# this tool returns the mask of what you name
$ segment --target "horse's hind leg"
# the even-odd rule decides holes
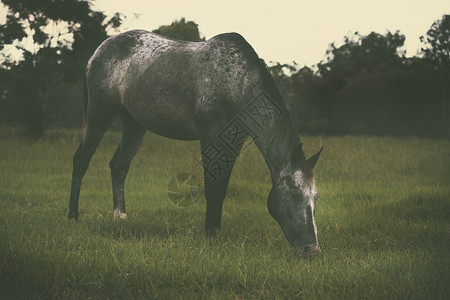
[[[113,110],[104,109],[100,110],[97,110],[97,114],[92,108],[88,113],[86,126],[82,140],[73,158],[73,165],[72,182],[69,206],[68,208],[67,215],[68,219],[78,219],[78,202],[82,179],[89,166],[90,161],[103,135],[117,115]]]
[[[145,133],[145,129],[140,125],[125,111],[121,114],[122,126],[122,136],[118,147],[110,163],[113,194],[114,213],[114,217],[122,218],[126,218],[124,195],[124,182],[126,177],[132,160],[142,144],[143,137]]]

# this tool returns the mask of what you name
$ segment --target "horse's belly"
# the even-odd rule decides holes
[[[124,102],[124,105],[133,118],[144,127],[148,130],[162,136],[173,139],[184,140],[199,140],[199,134],[197,126],[194,119],[193,112],[186,105],[181,105],[175,101],[158,101],[156,98],[151,101],[135,101],[132,106]]]
[[[198,140],[199,136],[198,131],[194,128],[192,124],[180,122],[164,122],[158,121],[160,122],[148,122],[144,125],[148,130],[159,135],[172,139],[181,140]]]
[[[158,59],[140,70],[138,65],[133,65],[128,68],[126,77],[119,85],[122,91],[121,95],[123,104],[136,120],[149,130],[158,134],[169,138],[185,140],[192,140],[199,139],[198,129],[195,120],[195,87],[192,78],[192,74],[188,73],[186,66],[183,66],[184,61],[179,62],[179,69],[172,61],[165,59]]]

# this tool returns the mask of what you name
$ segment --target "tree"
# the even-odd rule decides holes
[[[106,21],[106,17],[103,13],[91,11],[89,1],[79,0],[1,0],[8,8],[6,23],[0,26],[0,50],[4,50],[6,45],[14,46],[22,53],[22,59],[18,61],[13,61],[2,51],[3,62],[1,67],[6,70],[9,75],[14,77],[12,84],[5,87],[2,93],[8,95],[9,101],[20,112],[16,119],[22,120],[28,134],[33,137],[39,137],[43,135],[45,127],[45,107],[50,97],[50,86],[62,77],[73,80],[79,79],[82,75],[85,63],[92,52],[107,36],[107,31],[111,28],[117,28],[121,23],[120,15],[116,14],[111,20]]]
[[[427,33],[426,37],[422,36],[420,39],[424,46],[422,49],[422,54],[423,52],[425,58],[433,63],[437,67],[442,68],[446,68],[450,67],[450,15],[444,15],[441,19],[434,22],[431,26]]]
[[[41,0],[1,0],[8,7],[7,20],[6,24],[0,26],[0,39],[1,49],[6,44],[16,44],[15,47],[23,52],[24,59],[35,58],[39,51],[44,48],[48,49],[63,49],[69,43],[66,39],[80,23],[88,18],[90,11],[88,1],[68,0],[63,1]],[[31,47],[26,45],[31,43]],[[59,56],[62,53],[58,52]]]
[[[386,96],[390,93],[384,89],[393,85],[379,85],[384,88],[378,91],[374,85],[374,90],[379,92],[378,96],[373,94],[369,95],[364,93],[358,96],[355,92],[360,84],[367,84],[371,74],[388,69],[381,66],[388,66],[390,71],[402,64],[404,57],[404,51],[401,51],[405,38],[399,31],[393,33],[389,32],[384,35],[373,32],[366,36],[362,36],[357,32],[344,38],[344,44],[338,48],[332,43],[326,54],[326,59],[318,65],[319,73],[319,96],[322,108],[326,110],[323,115],[330,121],[332,131],[359,133],[365,128],[376,128],[375,124],[362,124],[372,121],[367,115],[370,111],[367,107],[380,108],[385,104]],[[371,77],[379,79],[381,77]]]
[[[171,25],[164,25],[153,31],[154,32],[174,39],[186,41],[200,42],[205,40],[205,38],[201,38],[199,33],[198,26],[195,22],[191,21],[186,22],[185,18],[182,18],[178,21],[175,20]]]
[[[389,32],[385,35],[372,32],[367,36],[363,36],[356,32],[353,35],[344,37],[344,44],[337,48],[333,42],[326,53],[326,60],[318,65],[319,69],[319,73],[323,78],[328,78],[334,82],[333,88],[329,93],[335,93],[344,85],[346,80],[356,76],[361,72],[370,72],[376,67],[381,64],[396,64],[401,63],[405,53],[401,49],[405,40],[405,36],[398,31],[393,34]]]
[[[445,132],[446,137],[450,139],[450,57],[450,15],[444,15],[441,19],[434,22],[428,31],[426,37],[421,37],[421,40],[424,46],[422,49],[422,54],[424,55],[424,59],[430,63],[434,67],[438,74],[439,88],[441,92],[440,99],[441,97],[442,121],[443,125],[442,128]]]

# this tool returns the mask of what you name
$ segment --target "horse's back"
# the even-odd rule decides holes
[[[144,30],[133,30],[113,36],[104,41],[96,50],[89,60],[87,67],[87,73],[89,81],[97,80],[97,87],[104,89],[118,89],[127,76],[138,76],[148,68],[166,51],[170,48],[176,48],[175,44],[180,44],[178,42]]]

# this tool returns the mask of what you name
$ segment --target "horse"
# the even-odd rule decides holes
[[[122,129],[120,143],[110,162],[113,196],[114,218],[125,218],[124,183],[131,162],[142,143],[146,130],[168,138],[182,140],[200,140],[200,145],[206,203],[205,233],[213,236],[221,226],[222,208],[232,169],[246,139],[251,137],[261,153],[270,171],[272,184],[267,203],[269,213],[278,222],[288,241],[301,256],[320,252],[315,219],[315,203],[318,197],[313,170],[323,148],[307,160],[300,139],[289,113],[284,105],[281,93],[263,60],[259,58],[252,46],[239,33],[224,33],[202,42],[179,41],[142,30],[133,30],[110,37],[97,48],[87,63],[84,84],[83,114],[84,118],[84,133],[80,144],[73,157],[73,168],[70,200],[67,212],[68,219],[78,220],[78,202],[82,179],[102,136],[116,118],[120,118]]]

